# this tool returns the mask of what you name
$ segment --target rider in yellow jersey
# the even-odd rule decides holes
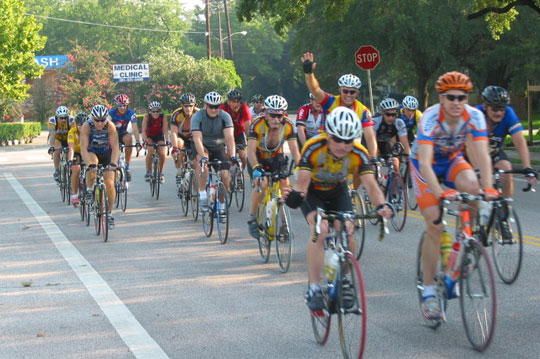
[[[67,140],[69,148],[67,159],[72,165],[72,172],[71,181],[72,193],[71,202],[75,208],[79,205],[78,193],[79,187],[80,164],[82,163],[81,151],[80,146],[79,137],[80,131],[83,125],[88,119],[88,115],[83,112],[76,115],[75,122],[76,126],[69,131]]]
[[[196,99],[194,95],[190,93],[185,93],[180,96],[181,107],[172,112],[171,119],[171,140],[173,147],[171,154],[172,157],[176,159],[175,164],[177,170],[176,179],[177,186],[181,183],[183,175],[184,168],[181,168],[184,154],[181,150],[185,148],[191,148],[191,119],[194,113],[200,110],[196,106]]]
[[[63,147],[67,147],[67,138],[69,130],[74,126],[74,118],[70,116],[67,107],[63,106],[59,106],[56,110],[55,116],[51,117],[48,122],[49,136],[48,140],[50,147],[48,151],[49,154],[53,154],[53,161],[55,169],[54,176],[55,181],[59,181],[60,152],[59,149]]]

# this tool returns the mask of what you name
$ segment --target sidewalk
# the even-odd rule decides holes
[[[48,148],[48,144],[47,140],[49,132],[47,131],[41,131],[41,134],[37,137],[33,139],[32,143],[14,145],[6,146],[0,146],[0,152],[8,152],[24,150],[39,148]]]

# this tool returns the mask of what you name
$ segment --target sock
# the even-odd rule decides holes
[[[423,297],[425,298],[431,296],[435,296],[435,285],[426,285],[424,286]]]
[[[150,175],[151,173],[150,169],[149,171],[148,169],[146,172],[147,175]]]
[[[223,202],[219,202],[219,210],[224,210],[225,208],[225,203]]]
[[[125,169],[128,170],[129,170],[130,164],[131,163],[126,163],[125,165]]]
[[[71,198],[73,199],[78,198],[78,194],[72,194]]]
[[[312,292],[320,292],[321,290],[320,285],[317,283],[310,283],[309,286],[309,291]]]
[[[206,190],[204,190],[199,192],[199,200],[201,201],[205,201],[207,198],[207,194]]]

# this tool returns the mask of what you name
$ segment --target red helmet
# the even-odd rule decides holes
[[[125,94],[120,94],[116,96],[115,96],[114,100],[116,104],[128,105],[129,103],[129,97]]]
[[[436,90],[439,94],[445,92],[449,90],[461,90],[466,92],[470,92],[473,88],[473,84],[468,76],[462,73],[456,71],[452,71],[444,74],[439,77],[435,85]]]

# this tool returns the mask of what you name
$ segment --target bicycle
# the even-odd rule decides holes
[[[88,170],[96,168],[96,175],[92,193],[93,191],[93,202],[91,203],[94,220],[94,224],[96,235],[102,234],[104,242],[107,242],[109,229],[109,218],[108,214],[109,210],[108,200],[106,188],[104,180],[104,171],[107,171],[103,165],[99,164],[97,166],[93,164],[88,166]]]
[[[68,147],[63,147],[59,148],[55,148],[54,151],[60,151],[59,175],[59,179],[56,184],[59,186],[62,202],[67,201],[68,207],[71,203],[71,169],[67,162],[67,156],[69,149]],[[54,156],[51,152],[51,158]]]
[[[203,229],[206,236],[210,237],[213,230],[213,221],[215,217],[216,219],[218,235],[221,244],[225,244],[228,238],[229,223],[228,200],[227,192],[221,176],[221,167],[231,162],[229,161],[205,161],[201,160],[201,169],[203,169],[205,165],[209,166],[206,186],[208,206],[208,210],[201,211]],[[219,201],[221,198],[224,202],[224,207],[220,209]],[[213,181],[214,173],[215,172],[216,181],[214,185]]]
[[[410,167],[409,161],[408,157],[404,163],[403,169],[401,175],[407,189],[407,203],[410,210],[416,210],[418,206],[416,195],[414,189],[411,175],[409,165]]]
[[[228,205],[230,206],[233,201],[233,195],[239,212],[241,212],[243,208],[245,200],[245,189],[244,170],[240,158],[238,158],[237,163],[233,163],[230,170],[231,179],[230,183],[229,194],[229,200]],[[236,146],[237,153],[246,146],[240,146]]]
[[[152,163],[152,170],[150,180],[149,182],[150,188],[151,197],[155,197],[157,201],[159,199],[161,180],[162,172],[159,168],[159,156],[157,152],[159,147],[167,147],[167,157],[169,154],[169,144],[158,144],[152,143],[154,144],[145,144],[154,148]],[[146,150],[145,155],[148,154]]]
[[[125,161],[124,148],[137,148],[137,152],[136,157],[140,156],[139,155],[139,151],[140,147],[137,145],[128,145],[120,144],[120,153],[118,161],[118,165],[115,172],[115,188],[116,192],[115,203],[116,208],[122,207],[121,208],[124,213],[127,207],[127,203],[129,183],[127,180],[125,165]]]
[[[363,251],[365,239],[366,225],[366,218],[359,218],[354,220],[355,226],[355,237],[357,248],[356,259],[359,260]],[[352,204],[353,210],[357,215],[363,216],[366,212],[366,205],[362,196],[353,188],[352,183],[349,183],[348,189]]]
[[[472,231],[470,224],[470,203],[482,199],[484,196],[477,196],[461,192],[456,201],[460,203],[461,210],[448,209],[450,201],[446,199],[441,200],[439,206],[441,215],[433,224],[440,224],[445,214],[458,216],[463,224],[455,237],[453,248],[459,247],[457,258],[453,263],[445,263],[441,260],[442,252],[437,265],[434,282],[442,313],[441,319],[429,319],[422,315],[427,325],[433,329],[439,327],[446,319],[447,304],[450,299],[459,298],[462,318],[466,335],[473,348],[480,352],[484,351],[489,345],[492,339],[495,327],[497,306],[495,280],[493,270],[485,248],[477,238],[477,234]],[[421,312],[424,287],[423,280],[422,247],[424,239],[423,233],[418,248],[416,270],[416,284]]]
[[[86,196],[87,190],[85,181],[86,171],[86,167],[81,160],[80,166],[79,185],[78,200],[79,198],[79,206],[81,221],[85,222],[86,219],[89,218],[89,212],[88,207],[90,205],[86,203]],[[87,220],[87,227],[89,224],[89,219]]]
[[[188,148],[180,149],[184,154],[181,166],[183,170],[180,183],[177,187],[177,196],[180,200],[182,211],[185,216],[187,216],[189,209],[189,205],[191,202],[192,214],[194,221],[197,221],[199,212],[199,194],[198,181],[191,157],[192,150]]]
[[[278,170],[270,171],[263,171],[262,176],[268,178],[268,184],[266,188],[263,200],[257,209],[256,217],[259,230],[258,246],[261,257],[264,263],[268,262],[270,254],[272,241],[276,242],[276,256],[280,270],[283,274],[289,269],[292,256],[294,236],[291,230],[291,218],[289,208],[282,201],[280,184],[280,180],[287,179],[291,174],[294,163],[292,161],[287,171]],[[287,168],[287,158],[285,161],[280,168]],[[261,191],[260,186],[257,186],[257,192]]]
[[[321,220],[328,220],[329,232],[325,242],[325,264],[321,277],[320,285],[323,296],[323,310],[310,310],[310,315],[312,327],[316,341],[321,345],[325,345],[329,335],[332,314],[338,314],[338,328],[343,358],[362,358],[365,347],[367,328],[367,308],[363,277],[360,266],[353,253],[349,252],[345,222],[350,220],[375,218],[380,216],[375,211],[360,215],[353,212],[333,211],[327,211],[317,208],[315,232],[319,235]],[[348,281],[354,294],[352,298],[344,298],[343,287],[344,281]],[[385,221],[379,220],[379,241],[385,235]],[[334,256],[338,257],[336,269],[331,265],[329,259]],[[340,222],[339,234],[333,226],[336,220]]]

